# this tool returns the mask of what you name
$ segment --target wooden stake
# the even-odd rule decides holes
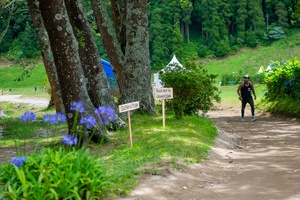
[[[128,123],[130,138],[130,145],[131,149],[133,145],[132,142],[133,144],[132,140],[132,136],[131,123],[130,115],[130,111],[128,111]]]
[[[163,123],[163,127],[165,127],[165,101],[166,100],[162,99],[162,117]]]

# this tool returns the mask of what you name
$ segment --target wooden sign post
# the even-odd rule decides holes
[[[165,99],[173,99],[173,88],[156,88],[155,91],[155,98],[158,100],[162,100],[162,115],[163,127],[165,127]]]
[[[119,105],[119,111],[120,113],[125,112],[127,111],[128,113],[128,125],[130,137],[130,146],[132,149],[132,133],[131,126],[130,111],[133,110],[137,109],[141,106],[139,106],[139,101],[134,102],[125,104]]]

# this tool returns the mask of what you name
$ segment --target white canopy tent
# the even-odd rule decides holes
[[[183,66],[177,59],[175,55],[174,55],[172,59],[166,67],[168,67],[172,70],[179,66],[179,67],[183,68]],[[156,88],[162,88],[163,86],[161,81],[159,77],[159,73],[155,73],[154,76],[155,89]],[[161,70],[161,71],[165,71],[165,68]]]

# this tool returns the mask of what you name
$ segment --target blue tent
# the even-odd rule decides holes
[[[110,64],[111,63],[103,59],[101,59],[101,62],[104,70],[108,79],[108,81],[111,87],[113,88],[117,88],[116,78],[115,77],[112,69],[112,65]]]

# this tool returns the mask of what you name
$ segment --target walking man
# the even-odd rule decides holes
[[[254,96],[255,101],[256,100],[256,96],[253,84],[248,80],[250,79],[249,75],[246,74],[243,78],[244,78],[244,80],[239,86],[237,90],[237,92],[242,103],[242,107],[241,112],[242,117],[241,121],[243,122],[245,121],[244,116],[244,112],[247,102],[251,106],[252,120],[252,121],[256,121],[255,115],[254,102],[251,93],[252,92]]]

